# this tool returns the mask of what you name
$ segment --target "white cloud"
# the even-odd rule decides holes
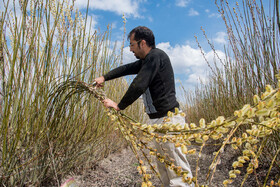
[[[149,16],[146,18],[150,21],[148,22],[153,22],[153,17]]]
[[[20,8],[21,6],[19,2],[20,1],[5,1],[1,0],[0,3],[0,11],[2,12],[6,11],[5,10],[7,6],[8,12],[13,12],[14,10],[15,7],[16,13],[21,14],[21,8]],[[28,2],[27,10],[30,10],[29,6],[30,2]]]
[[[174,5],[181,7],[186,7],[190,1],[191,0],[176,0],[176,4]]]
[[[209,10],[211,9],[205,9],[205,13],[207,13],[209,18],[213,18],[213,17],[217,18],[221,17],[220,14],[221,13],[213,13]]]
[[[129,47],[125,47],[124,49],[123,60],[124,64],[125,64],[136,61],[137,60],[132,52],[130,52],[130,48]]]
[[[188,45],[177,45],[174,47],[171,46],[169,42],[165,42],[167,43],[161,43],[157,45],[157,47],[165,51],[169,56],[171,60],[174,70],[175,71],[178,73],[189,73],[190,69],[189,70],[190,67],[201,66],[205,63],[202,58],[201,53],[199,49],[195,49]]]
[[[113,22],[111,25],[112,29],[118,28],[117,27],[117,22]]]
[[[188,89],[194,89],[195,85],[202,81],[207,83],[207,74],[210,70],[199,48],[192,48],[189,44],[183,45],[179,45],[171,46],[169,42],[164,42],[166,43],[161,43],[157,44],[157,48],[161,49],[167,53],[171,61],[175,74],[175,78],[180,77],[185,77],[181,81],[184,87]],[[133,54],[133,53],[129,51],[129,47],[124,48],[124,64],[136,61],[136,59]],[[208,62],[212,66],[217,59],[212,50],[207,52],[203,51]],[[216,50],[216,52],[222,60],[225,59],[225,55],[222,51]],[[219,66],[221,65],[218,61],[217,64]]]
[[[189,89],[194,89],[195,85],[199,84],[201,82],[207,82],[208,78],[208,73],[210,69],[203,56],[199,48],[192,48],[189,44],[183,45],[177,45],[172,47],[169,42],[161,43],[156,46],[163,50],[167,53],[171,60],[175,75],[185,78],[181,79],[183,86]],[[216,56],[212,50],[207,52],[203,51],[208,62],[213,67],[215,60],[218,66],[221,66],[221,63],[218,62]],[[221,60],[225,59],[225,55],[222,51],[216,50],[216,52]]]
[[[89,1],[89,8],[93,9],[97,9],[102,10],[114,12],[119,15],[123,15],[124,13],[127,17],[128,16],[140,17],[138,12],[139,4],[141,2],[134,0],[91,0],[93,1]],[[88,0],[79,0],[74,3],[81,8],[86,8]]]
[[[89,14],[87,19],[87,23],[85,24],[87,24],[87,28],[86,29],[87,33],[94,33],[95,30],[97,30],[96,25],[97,27],[98,21],[98,16],[97,16],[93,14]]]
[[[195,10],[194,10],[192,7],[189,11],[188,15],[191,16],[198,16],[199,14],[199,12]]]
[[[215,17],[218,18],[222,16],[218,13],[212,13],[207,16],[210,18]]]
[[[216,35],[217,36],[213,39],[215,43],[216,42],[219,44],[226,44],[227,43],[226,39],[227,35],[227,33],[223,32],[217,32]]]

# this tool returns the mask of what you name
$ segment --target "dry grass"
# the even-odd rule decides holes
[[[127,109],[130,116],[110,110],[106,111],[100,101],[105,96],[102,92],[95,90],[91,83],[93,79],[121,63],[121,58],[115,54],[115,48],[110,41],[110,28],[102,34],[88,30],[87,17],[83,18],[70,2],[53,1],[21,1],[20,8],[13,12],[13,2],[5,1],[5,11],[1,13],[0,21],[1,101],[1,127],[0,145],[1,161],[0,184],[8,186],[37,186],[52,181],[58,186],[62,177],[71,171],[82,169],[91,160],[98,160],[124,145],[120,136],[124,137],[138,160],[138,170],[142,174],[143,184],[150,185],[150,173],[157,172],[149,159],[151,155],[164,162],[186,181],[198,183],[199,154],[207,144],[211,145],[212,140],[219,140],[219,149],[216,153],[208,172],[209,177],[213,174],[225,147],[229,145],[243,151],[233,164],[233,168],[226,183],[233,179],[240,172],[238,168],[246,164],[245,177],[252,172],[256,172],[263,154],[267,157],[270,166],[264,184],[269,182],[270,169],[279,163],[279,90],[271,88],[277,86],[277,75],[279,64],[279,28],[275,27],[277,18],[267,21],[262,8],[257,7],[254,1],[244,1],[244,8],[241,12],[238,5],[234,11],[224,3],[220,4],[219,10],[227,26],[231,48],[235,58],[230,58],[230,53],[224,64],[224,69],[213,68],[212,82],[197,93],[197,98],[188,97],[193,105],[186,111],[194,123],[186,124],[183,128],[175,124],[168,126],[151,126],[139,123],[133,120],[141,121],[143,106],[137,102],[134,106]],[[189,145],[198,147],[197,164],[194,178],[187,178],[179,166],[175,166],[169,156],[159,154],[148,143],[153,140],[173,142],[187,154],[195,154],[196,149],[187,150]],[[106,83],[105,92],[110,99],[118,100],[127,86],[126,81],[121,79]],[[156,132],[166,133],[170,132],[170,136],[160,135]],[[180,115],[177,110],[175,114],[169,113],[169,116]],[[239,18],[237,13],[246,15]],[[226,117],[217,117],[222,113]],[[152,170],[146,170],[149,165]],[[262,95],[260,98],[254,94]],[[272,86],[266,86],[269,82]]]
[[[167,167],[172,170],[187,183],[194,183],[197,185],[210,185],[217,168],[223,158],[224,152],[236,152],[237,158],[233,158],[231,171],[229,169],[228,178],[222,182],[226,186],[234,182],[235,178],[240,175],[244,178],[240,181],[240,186],[243,186],[250,175],[257,172],[263,163],[261,156],[266,155],[267,142],[271,142],[274,134],[280,133],[279,116],[280,94],[279,85],[275,90],[268,84],[262,96],[254,95],[254,106],[245,105],[234,113],[231,117],[227,118],[220,116],[207,124],[203,118],[197,124],[193,123],[189,124],[168,124],[171,116],[178,115],[185,115],[176,108],[175,113],[169,112],[163,124],[148,125],[139,123],[127,116],[112,109],[107,111],[112,122],[112,127],[117,128],[120,133],[127,142],[135,156],[138,162],[137,170],[142,176],[142,186],[152,186],[151,177],[158,176],[156,167],[153,164],[153,160],[157,159]],[[61,84],[54,92],[56,98],[66,94],[67,100],[58,99],[51,102],[59,110],[50,112],[58,115],[60,117],[64,115],[60,113],[62,107],[55,103],[60,103],[64,105],[67,101],[78,93],[83,92],[89,93],[102,101],[104,96],[100,92],[89,85],[79,81],[62,82]],[[187,155],[194,155],[196,164],[195,168],[193,171],[194,178],[190,178],[187,174],[181,167],[175,164],[173,159],[167,154],[163,154],[156,150],[151,143],[153,140],[161,143],[168,142],[174,143],[175,147],[180,147],[183,153]],[[271,152],[272,159],[268,163],[269,168],[266,172],[266,177],[261,179],[256,177],[258,185],[265,185],[269,182],[280,185],[280,176],[270,176],[271,170],[278,164],[277,157],[279,157],[280,150],[279,146],[275,148],[275,152]],[[201,162],[200,161],[202,153],[206,146],[212,146],[216,148],[210,165],[205,180],[198,175]],[[237,133],[242,129],[245,129],[242,134]],[[277,77],[280,84],[280,73]],[[55,115],[52,119],[56,120]]]
[[[123,146],[118,134],[111,126],[103,106],[100,102],[89,95],[85,96],[83,92],[77,93],[67,100],[67,93],[61,95],[57,100],[65,103],[60,105],[52,105],[57,103],[48,96],[61,82],[73,80],[73,79],[89,83],[93,82],[94,78],[120,64],[120,59],[115,50],[115,45],[110,42],[110,26],[104,34],[92,31],[87,16],[83,17],[79,11],[75,9],[71,1],[35,1],[19,1],[3,1],[4,11],[0,13],[0,66],[1,70],[0,75],[1,91],[0,98],[1,103],[0,120],[0,159],[1,163],[0,170],[0,185],[12,186],[38,185],[54,179],[59,186],[60,178],[74,169],[82,169],[84,164],[90,160],[98,160],[119,148]],[[107,96],[118,101],[123,93],[121,89],[126,88],[125,80],[113,81],[106,85]],[[127,111],[133,113],[135,118],[143,116],[130,107]],[[140,108],[143,106],[136,103],[135,107]],[[121,84],[122,88],[116,86]]]

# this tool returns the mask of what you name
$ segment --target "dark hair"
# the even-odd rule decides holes
[[[145,40],[148,46],[154,48],[155,48],[155,38],[153,32],[148,28],[144,26],[139,26],[130,31],[130,33],[128,35],[127,39],[129,40],[132,34],[134,34],[134,39],[137,41],[141,40]]]

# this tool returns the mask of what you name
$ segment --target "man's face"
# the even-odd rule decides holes
[[[137,59],[141,59],[142,57],[142,52],[143,54],[141,47],[141,45],[140,45],[142,40],[138,41],[137,42],[134,38],[134,34],[133,33],[130,37],[130,46],[129,44],[130,48],[130,51],[134,53],[134,54]]]

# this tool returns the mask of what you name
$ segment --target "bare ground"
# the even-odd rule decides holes
[[[141,187],[141,177],[138,173],[137,169],[137,161],[133,153],[129,148],[126,148],[121,151],[116,152],[110,155],[106,158],[101,161],[90,166],[88,170],[83,171],[75,174],[77,175],[73,176],[79,187]],[[236,152],[229,148],[230,150],[225,151],[224,155],[222,155],[220,164],[217,167],[214,176],[210,177],[212,179],[206,181],[206,177],[208,172],[209,166],[214,158],[213,154],[212,154],[214,150],[208,150],[204,151],[200,158],[198,171],[196,171],[197,155],[188,156],[188,160],[192,168],[193,175],[196,175],[196,172],[198,173],[198,181],[200,185],[205,184],[216,187],[223,186],[223,181],[228,177],[228,173],[232,168],[231,166],[238,156]],[[256,174],[248,178],[244,186],[247,187],[247,186],[251,187],[258,186],[257,182],[256,177],[261,181],[265,178],[267,169],[268,168],[262,167],[259,168]],[[244,176],[240,175],[231,186],[240,186],[241,183]],[[154,186],[162,186],[158,178],[154,177],[151,180]],[[272,174],[274,173],[277,177],[277,171],[272,170]],[[244,166],[243,173],[245,172],[245,167]]]

